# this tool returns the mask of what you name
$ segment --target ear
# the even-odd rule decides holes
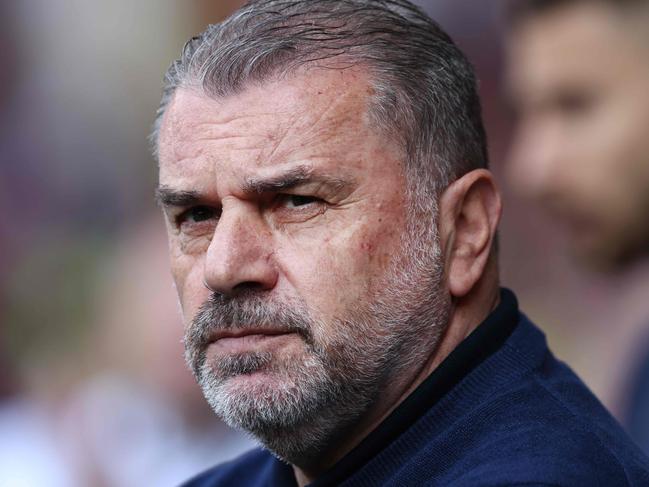
[[[477,169],[466,174],[448,186],[440,198],[439,211],[440,218],[439,225],[440,236],[445,259],[446,276],[450,293],[454,297],[462,297],[469,293],[484,274],[487,266],[502,210],[501,198],[491,173],[484,169]]]

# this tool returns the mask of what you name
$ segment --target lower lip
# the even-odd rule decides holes
[[[286,341],[296,337],[296,333],[284,333],[275,335],[259,334],[253,334],[236,337],[223,337],[210,344],[212,351],[220,353],[240,353],[254,351],[262,351],[266,349],[276,349],[281,346]]]

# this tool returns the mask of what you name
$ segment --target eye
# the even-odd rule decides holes
[[[319,215],[324,213],[328,207],[327,202],[320,198],[314,196],[291,194],[277,194],[274,199],[273,206],[273,214],[276,221],[286,223],[297,223],[306,221]]]
[[[320,203],[323,201],[318,198],[310,196],[298,195],[280,195],[279,200],[280,204],[287,208],[296,208],[306,206],[313,203]]]
[[[184,223],[191,224],[204,222],[212,219],[218,217],[217,211],[213,208],[205,206],[197,206],[189,209],[180,214],[177,218],[178,225],[182,225]]]

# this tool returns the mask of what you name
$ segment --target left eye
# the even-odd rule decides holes
[[[294,208],[304,206],[321,201],[317,197],[298,195],[283,195],[279,201],[286,207],[290,208]]]

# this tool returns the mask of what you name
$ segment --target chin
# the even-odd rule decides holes
[[[274,403],[286,403],[292,400],[294,395],[296,395],[302,386],[302,384],[296,383],[295,379],[277,371],[261,370],[248,374],[244,374],[229,378],[223,381],[220,389],[225,396],[235,401],[241,399],[241,403],[262,405]]]

